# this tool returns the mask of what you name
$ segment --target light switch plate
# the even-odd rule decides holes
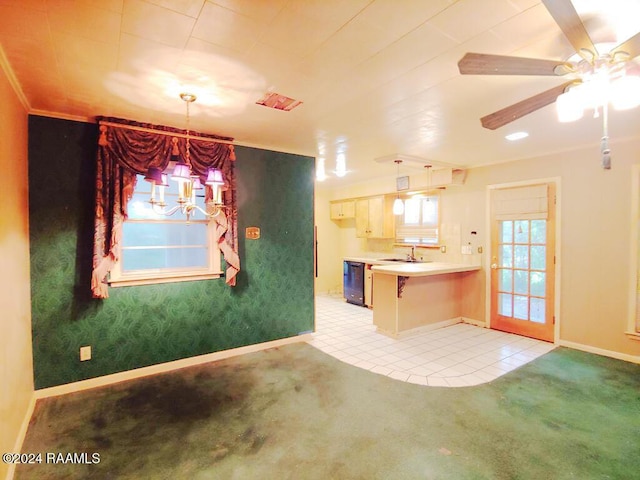
[[[84,346],[80,347],[80,361],[86,361],[91,359],[91,346]]]
[[[472,247],[469,245],[465,245],[463,246],[462,247],[462,252],[460,252],[464,255],[471,255],[472,253]]]

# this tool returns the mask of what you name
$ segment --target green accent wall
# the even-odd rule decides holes
[[[90,284],[92,256],[95,154],[97,141],[97,125],[37,116],[29,116],[29,210],[33,347],[35,388],[39,389],[203,354],[294,336],[314,329],[314,277],[313,158],[240,146],[236,147],[240,270],[236,287],[228,287],[223,279],[113,288],[108,299],[91,299]],[[261,239],[245,240],[244,231],[247,226],[261,227]],[[92,345],[92,360],[79,362],[79,348],[84,345]]]

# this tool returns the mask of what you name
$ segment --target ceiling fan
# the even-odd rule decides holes
[[[570,80],[552,88],[481,118],[482,127],[493,130],[503,126],[556,101],[563,94],[580,85],[584,84],[604,75],[607,80],[618,75],[623,75],[630,60],[640,55],[640,32],[606,53],[599,53],[589,36],[582,22],[570,0],[542,0],[542,2],[580,57],[579,61],[562,61],[476,53],[467,53],[458,63],[460,73],[464,75],[518,75],[571,76]],[[602,141],[603,167],[610,168],[610,154],[608,145],[607,122],[607,105],[603,104],[604,134]]]

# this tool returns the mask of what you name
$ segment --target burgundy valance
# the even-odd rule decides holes
[[[137,174],[146,174],[149,167],[157,167],[164,171],[172,157],[178,155],[184,159],[186,150],[186,132],[170,127],[153,125],[119,119],[98,117],[100,132],[97,155],[95,220],[93,266],[91,287],[94,298],[108,298],[107,276],[117,261],[122,232],[122,225],[127,216],[127,205],[133,194]],[[226,283],[234,287],[239,267],[237,224],[237,214],[234,147],[229,142],[230,138],[190,132],[189,136],[191,169],[195,173],[205,178],[208,168],[218,168],[223,172],[228,187],[223,193],[223,201],[227,209],[212,219],[216,222],[220,248],[227,264]]]

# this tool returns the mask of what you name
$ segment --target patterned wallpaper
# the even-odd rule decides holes
[[[29,117],[29,209],[33,340],[35,385],[38,389],[207,353],[293,336],[314,329],[313,234],[313,158],[245,147],[236,147],[241,269],[236,288],[227,287],[222,279],[143,286],[112,288],[108,300],[92,299],[90,293],[93,221],[94,160],[97,137],[97,125],[35,116]],[[244,239],[246,226],[260,226],[261,238],[257,240]],[[92,360],[79,362],[79,347],[91,344]]]

